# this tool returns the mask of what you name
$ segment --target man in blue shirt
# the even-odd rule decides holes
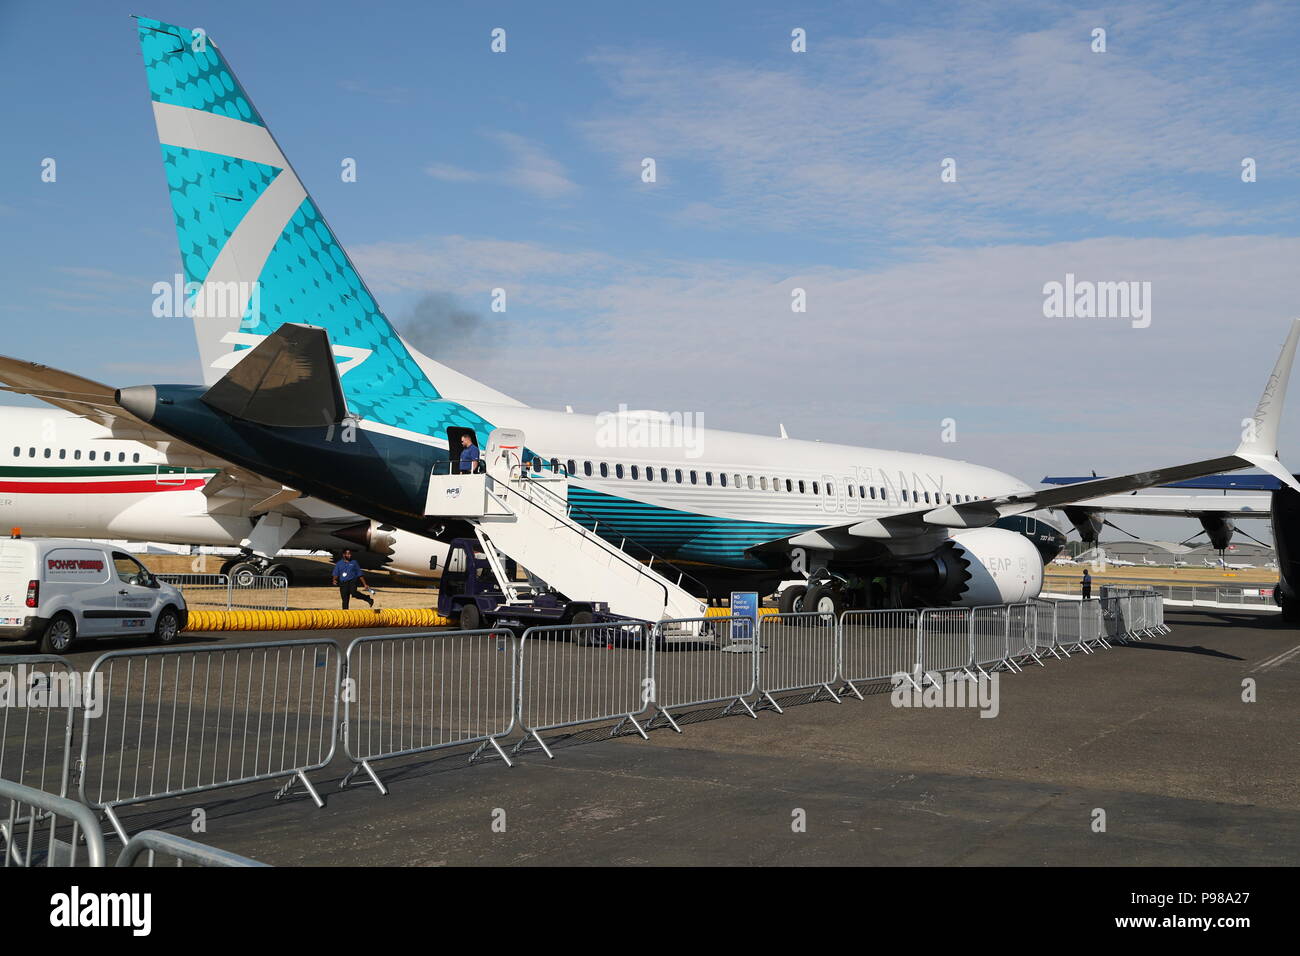
[[[460,455],[460,474],[473,474],[476,470],[477,464],[480,459],[480,450],[469,433],[462,433],[461,438],[462,451]]]
[[[335,563],[333,570],[333,582],[339,589],[343,609],[348,609],[350,597],[354,596],[373,607],[374,601],[368,595],[357,590],[358,584],[369,590],[364,578],[362,570],[358,562],[353,559],[353,553],[349,548],[342,552],[341,559]]]
[[[1086,601],[1091,599],[1091,591],[1092,579],[1087,569],[1085,568],[1081,582],[1081,588],[1082,600]]]

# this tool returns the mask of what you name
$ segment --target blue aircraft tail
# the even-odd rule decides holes
[[[327,330],[350,411],[390,426],[426,431],[457,415],[447,408],[432,416],[429,405],[442,397],[385,317],[213,41],[204,32],[136,18],[181,251],[186,309],[193,314],[206,385],[213,383],[285,322],[317,325]]]

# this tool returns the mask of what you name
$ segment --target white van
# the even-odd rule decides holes
[[[65,654],[79,639],[139,633],[152,635],[161,643],[171,643],[186,623],[187,609],[180,590],[160,581],[132,556],[106,545],[75,539],[0,539],[0,640],[38,640],[41,653]]]

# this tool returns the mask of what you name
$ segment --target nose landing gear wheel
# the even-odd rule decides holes
[[[806,594],[808,589],[800,584],[786,589],[781,593],[779,601],[779,610],[781,614],[797,613],[808,609],[806,605]]]

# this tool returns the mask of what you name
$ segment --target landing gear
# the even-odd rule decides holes
[[[241,588],[247,588],[252,587],[256,578],[262,574],[261,566],[253,561],[239,561],[232,565],[227,572],[234,587]]]
[[[840,583],[836,581],[814,583],[809,587],[803,601],[803,610],[820,613],[830,623],[836,621],[846,605],[845,598]]]
[[[293,586],[294,580],[294,576],[293,572],[286,564],[277,562],[267,566],[263,572],[264,576],[269,577],[277,577],[284,578],[289,586]]]
[[[783,614],[798,613],[806,610],[805,599],[808,588],[802,585],[793,585],[782,591],[779,600],[779,611]]]

